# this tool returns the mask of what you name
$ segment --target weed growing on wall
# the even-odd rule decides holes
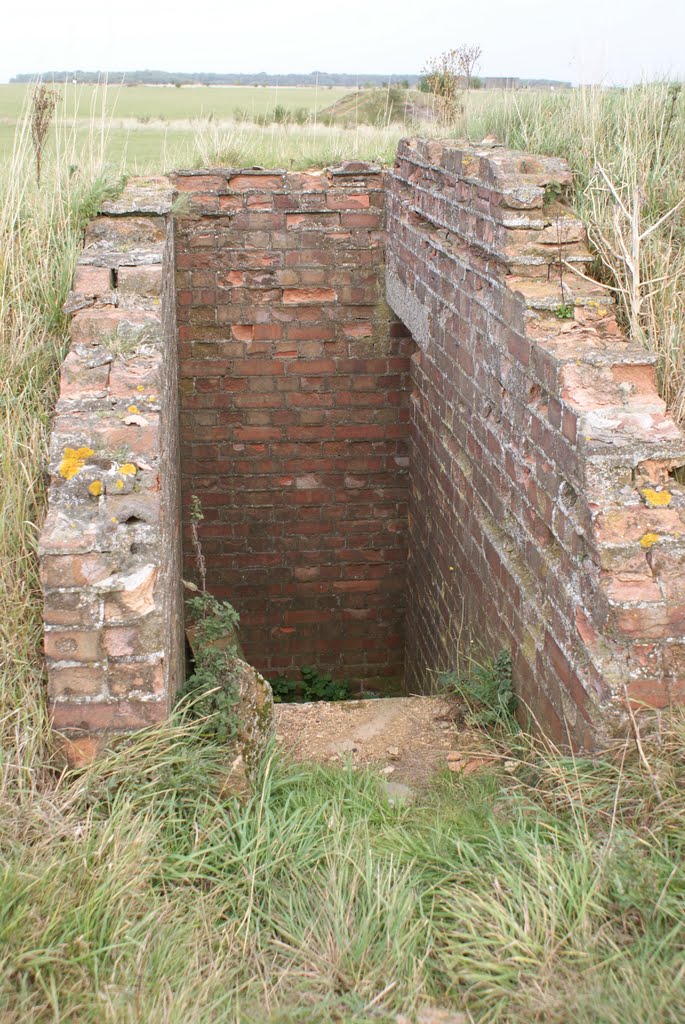
[[[240,694],[232,668],[239,655],[237,633],[239,615],[228,602],[221,602],[205,591],[188,600],[187,607],[192,626],[194,669],[179,694],[178,705],[184,720],[200,721],[200,734],[206,739],[219,743],[228,743],[236,737],[239,726],[237,707]]]
[[[296,681],[283,676],[276,677],[271,683],[275,702],[299,702],[340,701],[349,699],[351,695],[350,684],[347,680],[334,680],[330,672],[321,673],[314,667],[303,667],[300,669],[301,681]]]
[[[192,495],[191,500],[190,514],[191,534],[191,540],[200,582],[200,588],[203,593],[206,591],[206,561],[203,552],[199,534],[199,524],[204,520],[204,516],[200,500],[196,495]]]
[[[494,658],[489,658],[480,663],[472,660],[466,672],[443,673],[440,678],[441,685],[450,693],[455,695],[463,704],[466,710],[464,717],[467,724],[485,729],[513,725],[517,702],[512,683],[512,664],[510,652],[502,650]]]

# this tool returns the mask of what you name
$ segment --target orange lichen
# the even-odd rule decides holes
[[[646,549],[648,549],[652,546],[659,541],[660,537],[658,534],[649,532],[644,534],[640,541],[641,546]]]
[[[76,449],[69,447],[65,448],[58,472],[64,478],[68,480],[75,476],[85,464],[87,458],[94,454],[94,450],[88,447],[83,446]]]
[[[643,488],[641,492],[648,506],[653,507],[665,507],[669,505],[672,499],[672,495],[666,490],[658,491],[652,488]]]
[[[95,497],[99,497],[102,493],[103,489],[101,480],[94,480],[88,487],[89,492]]]

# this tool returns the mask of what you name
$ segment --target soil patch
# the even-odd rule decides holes
[[[277,739],[287,753],[296,760],[321,762],[350,761],[354,767],[376,765],[389,782],[417,789],[424,785],[437,769],[448,766],[456,751],[473,748],[478,742],[472,731],[457,725],[458,705],[445,697],[413,696],[407,697],[300,704],[280,704],[275,707],[275,727]]]

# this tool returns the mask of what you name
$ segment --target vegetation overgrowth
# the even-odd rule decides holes
[[[634,755],[595,761],[565,758],[524,738],[487,747],[491,766],[466,777],[445,774],[417,804],[392,803],[376,774],[337,767],[294,766],[268,756],[253,797],[242,804],[223,789],[227,772],[225,747],[202,741],[192,730],[172,726],[135,737],[123,750],[78,776],[24,786],[21,800],[7,763],[0,786],[0,1001],[7,1024],[30,1022],[185,1024],[222,1020],[253,1024],[393,1023],[400,1010],[410,1019],[425,1005],[462,1009],[470,1021],[559,1024],[679,1024],[685,991],[684,769],[682,721],[663,733],[648,775]]]
[[[44,151],[41,189],[37,189],[28,122],[23,122],[13,149],[0,160],[0,507],[0,1005],[3,1022],[274,1022],[389,1022],[426,1004],[461,1007],[471,1021],[606,1024],[677,1024],[685,1001],[685,720],[665,717],[649,746],[591,760],[569,758],[519,734],[483,742],[490,766],[468,777],[444,776],[418,805],[392,804],[377,776],[344,768],[292,767],[270,756],[252,800],[242,805],[225,790],[226,752],[189,723],[144,733],[84,773],[56,775],[47,758],[36,544],[45,506],[43,468],[59,363],[68,341],[62,309],[86,222],[120,178],[121,166],[110,164],[106,123],[93,120],[85,148],[78,128],[59,121]],[[648,138],[658,155],[643,186],[645,224],[656,222],[682,195],[682,97],[677,96],[670,122],[664,86],[594,99],[578,94],[556,97],[508,96],[468,111],[468,135],[494,131],[502,141],[540,152],[566,152],[580,177],[578,205],[592,201],[591,122],[609,180],[618,181],[631,146],[646,157]],[[665,387],[675,388],[683,357],[672,327],[683,320],[677,286],[682,260],[682,209],[651,235],[672,291],[654,293],[647,304],[644,340],[662,353]],[[371,155],[393,147],[401,127],[336,133],[334,149],[348,138],[365,138]],[[300,166],[305,133],[275,125],[273,135]],[[268,129],[259,128],[259,146],[271,145]],[[236,163],[264,162],[239,151]]]

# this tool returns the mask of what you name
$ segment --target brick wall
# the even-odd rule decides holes
[[[403,674],[411,690],[428,689],[472,639],[488,653],[510,650],[523,715],[557,741],[591,749],[625,727],[626,709],[685,701],[685,493],[675,471],[685,464],[685,441],[657,394],[654,357],[622,336],[608,294],[585,278],[589,263],[584,227],[560,197],[571,176],[562,161],[490,148],[460,149],[436,142],[404,140],[391,174],[359,163],[310,173],[216,170],[176,175],[175,255],[171,227],[171,187],[166,179],[136,180],[89,226],[71,297],[72,345],[64,363],[51,445],[49,511],[40,541],[49,701],[53,723],[72,762],[92,758],[108,737],[164,720],[183,672],[180,512],[197,493],[205,511],[200,529],[211,590],[239,608],[247,657],[269,675],[310,663],[358,681],[392,686]],[[183,574],[196,577],[188,543]]]
[[[186,515],[191,494],[200,496],[205,517],[200,529],[211,591],[231,601],[241,614],[241,634],[247,658],[268,676],[309,663],[356,681],[401,679],[403,665],[406,544],[408,380],[410,341],[383,301],[384,175],[365,164],[349,164],[323,172],[241,171],[181,172],[174,183],[187,206],[176,227],[183,501]],[[192,555],[187,544],[185,573],[196,578]]]
[[[90,760],[109,737],[164,720],[184,671],[180,563],[176,355],[173,282],[173,241],[170,229],[171,188],[167,179],[132,179],[119,200],[105,204],[102,214],[89,225],[67,308],[73,314],[70,349],[62,367],[60,391],[51,438],[49,508],[40,541],[41,576],[44,589],[45,646],[51,719],[66,758],[75,764]]]
[[[529,713],[553,739],[591,748],[624,724],[626,700],[658,706],[685,698],[685,607],[682,570],[685,553],[685,493],[672,474],[685,460],[685,442],[657,395],[654,357],[622,336],[605,291],[572,272],[586,273],[588,261],[584,228],[555,196],[571,179],[564,162],[496,149],[461,150],[437,143],[404,140],[389,182],[387,299],[421,346],[413,360],[413,381],[407,645],[408,685],[426,687],[436,671],[452,668],[458,644],[475,637],[491,655],[504,647],[513,653],[515,685]]]

